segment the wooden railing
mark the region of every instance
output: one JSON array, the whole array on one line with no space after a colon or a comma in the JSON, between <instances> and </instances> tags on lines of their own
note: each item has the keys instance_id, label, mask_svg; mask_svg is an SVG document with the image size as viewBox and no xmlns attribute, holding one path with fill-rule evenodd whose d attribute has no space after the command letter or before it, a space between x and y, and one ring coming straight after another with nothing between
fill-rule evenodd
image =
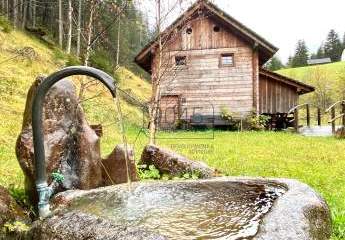
<instances>
[{"instance_id":1,"label":"wooden railing","mask_svg":"<svg viewBox=\"0 0 345 240\"><path fill-rule=\"evenodd\" d=\"M345 127L345 100L340 100L342 101L339 101L330 106L325 112L331 114L331 119L327 122L331 124L332 124L332 133L335 134L336 132L336 120L342 118L342 126ZM336 115L336 108L337 106L341 106L341 114Z\"/></svg>"},{"instance_id":2,"label":"wooden railing","mask_svg":"<svg viewBox=\"0 0 345 240\"><path fill-rule=\"evenodd\" d=\"M299 110L305 107L306 109L306 116L307 126L310 127L311 125L311 118L310 109L312 105L313 104L307 103L303 104L301 104L296 106L292 108L288 111L288 114L293 114L293 119L289 122L293 122L294 123L294 127L296 131L297 132L300 126L299 125L300 118L299 117ZM318 106L317 108L317 120L318 126L321 126L321 110Z\"/></svg>"}]
</instances>

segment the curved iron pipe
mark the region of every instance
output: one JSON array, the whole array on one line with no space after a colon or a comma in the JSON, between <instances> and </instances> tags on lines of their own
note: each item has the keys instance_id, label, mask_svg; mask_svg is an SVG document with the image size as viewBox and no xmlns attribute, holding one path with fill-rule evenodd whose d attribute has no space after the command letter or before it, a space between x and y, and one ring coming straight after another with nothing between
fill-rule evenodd
<instances>
[{"instance_id":1,"label":"curved iron pipe","mask_svg":"<svg viewBox=\"0 0 345 240\"><path fill-rule=\"evenodd\" d=\"M32 126L34 147L36 186L39 199L38 208L40 217L46 217L50 214L49 205L49 200L53 192L52 188L48 186L47 182L45 158L44 138L42 118L44 100L46 94L55 83L67 77L75 75L82 75L92 77L102 82L108 89L111 93L113 97L116 97L116 87L114 83L114 79L109 75L102 71L94 68L81 66L75 66L71 67L68 67L57 72L47 77L39 86L33 101L32 110Z\"/></svg>"}]
</instances>

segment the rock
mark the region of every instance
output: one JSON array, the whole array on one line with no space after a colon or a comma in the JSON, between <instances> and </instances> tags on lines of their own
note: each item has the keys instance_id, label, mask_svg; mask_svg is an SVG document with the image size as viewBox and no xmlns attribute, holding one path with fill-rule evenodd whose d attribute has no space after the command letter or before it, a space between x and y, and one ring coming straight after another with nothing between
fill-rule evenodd
<instances>
[{"instance_id":1,"label":"rock","mask_svg":"<svg viewBox=\"0 0 345 240\"><path fill-rule=\"evenodd\" d=\"M8 222L19 221L28 222L30 221L29 217L25 214L25 212L16 202L12 197L8 191L8 190L1 186L0 187L0 230L6 222Z\"/></svg>"},{"instance_id":2,"label":"rock","mask_svg":"<svg viewBox=\"0 0 345 240\"><path fill-rule=\"evenodd\" d=\"M273 211L270 211L264 219L259 232L254 239L261 240L274 240L279 239L302 240L325 240L330 239L332 231L330 210L327 204L318 193L317 193L307 185L298 181L289 179L277 179L276 182L282 183L287 187L288 191L282 196L278 200L275 204Z\"/></svg>"},{"instance_id":3,"label":"rock","mask_svg":"<svg viewBox=\"0 0 345 240\"><path fill-rule=\"evenodd\" d=\"M165 240L166 238L157 234L153 233L142 228L136 228L125 226L120 223L114 223L104 218L100 218L93 215L76 211L72 211L66 214L54 216L43 221L36 221L33 226L26 239L29 240L62 240L66 239L71 240L82 240L86 239L91 240L115 239L128 240Z\"/></svg>"},{"instance_id":4,"label":"rock","mask_svg":"<svg viewBox=\"0 0 345 240\"><path fill-rule=\"evenodd\" d=\"M0 239L7 239L5 240L14 239L23 239L18 236L25 236L27 228L30 228L26 224L32 223L28 215L23 208L19 206L6 189L0 186Z\"/></svg>"},{"instance_id":5,"label":"rock","mask_svg":"<svg viewBox=\"0 0 345 240\"><path fill-rule=\"evenodd\" d=\"M86 120L82 109L78 102L75 86L71 81L65 79L60 81L51 88L46 97L44 106L43 119L46 159L46 164L48 183L52 181L51 176L52 172L59 171L63 174L65 178L59 191L67 189L89 189L99 187L103 183L102 174L102 170L100 164L101 159L100 150L100 141L94 130L91 129ZM16 146L16 152L17 158L25 176L26 182L26 190L33 203L37 203L37 194L35 188L35 178L33 144L31 120L32 101L35 94L40 83L44 81L44 77L39 76L29 90L23 119L22 130L18 138Z\"/></svg>"},{"instance_id":6,"label":"rock","mask_svg":"<svg viewBox=\"0 0 345 240\"><path fill-rule=\"evenodd\" d=\"M235 186L242 188L244 184L251 187L263 187L272 188L272 186L278 186L286 190L283 194L276 199L272 207L262 219L256 235L249 239L258 240L276 240L280 239L297 240L326 240L330 238L332 229L331 224L331 217L329 209L325 201L311 188L307 185L295 180L285 179L249 178L237 177L225 177L205 180L175 181L164 181L138 182L134 183L132 187L141 191L147 190L147 196L151 192L147 189L153 189L166 191L167 187L176 187L182 191L189 189L193 189L198 183L209 188L202 188L206 191L211 188L213 184L231 188ZM42 221L35 222L30 234L32 240L68 239L73 240L86 239L90 240L105 239L139 239L156 240L165 239L165 237L158 233L150 231L143 226L137 225L141 229L129 227L122 222L111 220L108 212L103 209L109 207L107 204L103 204L101 210L90 209L90 204L87 200L84 206L81 199L86 198L92 199L98 194L105 199L114 197L114 195L128 191L128 187L125 183L113 186L90 190L73 190L60 193L55 197L63 198L69 204L65 207L60 205L57 209L53 209L55 215ZM177 211L178 216L182 215ZM238 221L242 221L235 216ZM250 228L246 230L254 231ZM118 204L123 203L119 200Z\"/></svg>"},{"instance_id":7,"label":"rock","mask_svg":"<svg viewBox=\"0 0 345 240\"><path fill-rule=\"evenodd\" d=\"M141 158L141 163L148 166L153 165L162 173L170 174L176 176L183 175L184 173L188 173L197 172L200 178L212 178L215 174L214 170L209 167L203 162L195 161L190 160L185 157L174 152L154 145L147 145L144 149Z\"/></svg>"},{"instance_id":8,"label":"rock","mask_svg":"<svg viewBox=\"0 0 345 240\"><path fill-rule=\"evenodd\" d=\"M126 165L125 152L125 148L123 144L118 144L115 148L111 154L107 158L103 160L103 164L105 169L103 169L103 178L105 182L105 185L113 185L114 182L116 184L125 183L128 181ZM135 163L134 154L133 150L131 146L127 145L128 159L129 169L129 173L131 181L138 181L138 177Z\"/></svg>"},{"instance_id":9,"label":"rock","mask_svg":"<svg viewBox=\"0 0 345 240\"><path fill-rule=\"evenodd\" d=\"M345 139L345 127L339 127L341 128L337 129L336 134L335 133L336 138L343 139Z\"/></svg>"}]
</instances>

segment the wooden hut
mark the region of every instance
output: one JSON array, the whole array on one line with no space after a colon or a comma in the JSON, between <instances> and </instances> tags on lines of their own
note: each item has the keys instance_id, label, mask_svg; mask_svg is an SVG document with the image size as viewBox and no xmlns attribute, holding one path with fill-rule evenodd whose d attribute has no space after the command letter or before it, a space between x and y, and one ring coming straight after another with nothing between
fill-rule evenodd
<instances>
[{"instance_id":1,"label":"wooden hut","mask_svg":"<svg viewBox=\"0 0 345 240\"><path fill-rule=\"evenodd\" d=\"M291 108L298 104L299 95L305 94L314 91L313 87L295 80L264 69L263 65L279 50L266 40L224 12L213 4L206 0L199 0L193 5L162 33L162 59L159 72L158 73L159 55L159 43L157 39L149 43L135 58L135 62L152 75L153 84L159 79L160 85L160 93L161 125L174 124L181 120L197 123L198 121L206 122L210 119L216 124L223 124L219 117L223 109L227 109L236 116L245 117L254 110L259 114L275 115L285 113Z\"/></svg>"}]
</instances>

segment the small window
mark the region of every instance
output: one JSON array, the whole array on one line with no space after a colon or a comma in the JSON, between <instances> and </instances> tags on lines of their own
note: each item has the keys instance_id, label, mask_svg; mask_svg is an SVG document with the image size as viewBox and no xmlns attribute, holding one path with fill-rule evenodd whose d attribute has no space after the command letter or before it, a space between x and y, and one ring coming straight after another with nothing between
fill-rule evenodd
<instances>
[{"instance_id":1,"label":"small window","mask_svg":"<svg viewBox=\"0 0 345 240\"><path fill-rule=\"evenodd\" d=\"M221 57L220 61L220 65L225 67L228 66L234 66L234 54L230 53L232 54L222 54Z\"/></svg>"},{"instance_id":2,"label":"small window","mask_svg":"<svg viewBox=\"0 0 345 240\"><path fill-rule=\"evenodd\" d=\"M215 25L213 29L214 31L215 32L220 32L220 27L216 25L216 27Z\"/></svg>"},{"instance_id":3,"label":"small window","mask_svg":"<svg viewBox=\"0 0 345 240\"><path fill-rule=\"evenodd\" d=\"M191 27L189 27L186 29L186 33L189 35L192 34L193 31Z\"/></svg>"},{"instance_id":4,"label":"small window","mask_svg":"<svg viewBox=\"0 0 345 240\"><path fill-rule=\"evenodd\" d=\"M175 59L175 65L178 66L183 66L187 65L187 60L186 56L176 56Z\"/></svg>"}]
</instances>

